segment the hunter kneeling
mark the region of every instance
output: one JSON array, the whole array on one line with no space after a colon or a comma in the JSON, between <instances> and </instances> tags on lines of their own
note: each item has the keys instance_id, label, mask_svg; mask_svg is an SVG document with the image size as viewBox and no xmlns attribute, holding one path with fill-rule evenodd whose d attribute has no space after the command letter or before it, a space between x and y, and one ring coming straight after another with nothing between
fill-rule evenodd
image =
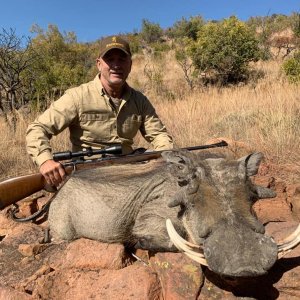
<instances>
[{"instance_id":1,"label":"hunter kneeling","mask_svg":"<svg viewBox=\"0 0 300 300\"><path fill-rule=\"evenodd\" d=\"M89 82L68 90L28 127L26 138L27 142L27 150L30 155L49 185L58 186L64 179L66 175L64 168L59 162L54 161L50 144L51 137L58 134L68 127L70 132L70 138L72 145L72 151L80 151L89 147L100 149L118 144L122 144L122 153L127 154L133 152L133 139L139 130L143 137L152 145L155 150L165 150L173 148L173 141L149 100L143 94L129 86L126 80L131 70L132 62L130 47L127 41L117 36L113 36L104 39L101 44L100 51L96 64L99 72L95 78Z\"/></svg>"}]
</instances>

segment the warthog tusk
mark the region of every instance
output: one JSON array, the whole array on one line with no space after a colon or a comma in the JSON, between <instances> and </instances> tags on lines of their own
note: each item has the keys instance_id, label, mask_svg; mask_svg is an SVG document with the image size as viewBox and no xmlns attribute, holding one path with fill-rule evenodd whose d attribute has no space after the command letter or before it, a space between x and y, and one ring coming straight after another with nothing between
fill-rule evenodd
<instances>
[{"instance_id":1,"label":"warthog tusk","mask_svg":"<svg viewBox=\"0 0 300 300\"><path fill-rule=\"evenodd\" d=\"M169 236L176 248L192 259L201 264L207 266L207 262L203 254L195 251L201 251L202 247L198 245L196 245L187 241L180 236L175 229L170 219L166 219L166 225Z\"/></svg>"},{"instance_id":2,"label":"warthog tusk","mask_svg":"<svg viewBox=\"0 0 300 300\"><path fill-rule=\"evenodd\" d=\"M278 246L278 258L281 258L291 250L297 246L299 243L300 245L300 224L299 224L295 231L286 238L280 243L276 246Z\"/></svg>"},{"instance_id":3,"label":"warthog tusk","mask_svg":"<svg viewBox=\"0 0 300 300\"><path fill-rule=\"evenodd\" d=\"M167 219L166 222L166 224L169 235L170 237L170 232L174 238L175 237L178 241L179 241L185 244L186 245L190 246L191 248L202 249L202 247L201 245L197 245L190 242L181 237L177 232L174 227L170 219Z\"/></svg>"},{"instance_id":4,"label":"warthog tusk","mask_svg":"<svg viewBox=\"0 0 300 300\"><path fill-rule=\"evenodd\" d=\"M182 252L186 255L193 260L201 264L201 265L208 266L207 262L204 256L202 258L201 254L194 252L193 254L185 252Z\"/></svg>"}]
</instances>

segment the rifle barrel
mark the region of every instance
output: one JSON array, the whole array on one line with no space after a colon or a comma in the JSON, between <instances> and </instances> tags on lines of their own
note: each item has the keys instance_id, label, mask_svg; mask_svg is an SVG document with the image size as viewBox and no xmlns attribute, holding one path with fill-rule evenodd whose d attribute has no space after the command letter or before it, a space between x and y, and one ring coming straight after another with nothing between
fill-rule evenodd
<instances>
[{"instance_id":1,"label":"rifle barrel","mask_svg":"<svg viewBox=\"0 0 300 300\"><path fill-rule=\"evenodd\" d=\"M228 144L226 141L222 140L222 141L217 143L206 145L195 146L183 148L181 148L189 151L191 151L205 149L220 147L224 147L229 145Z\"/></svg>"}]
</instances>

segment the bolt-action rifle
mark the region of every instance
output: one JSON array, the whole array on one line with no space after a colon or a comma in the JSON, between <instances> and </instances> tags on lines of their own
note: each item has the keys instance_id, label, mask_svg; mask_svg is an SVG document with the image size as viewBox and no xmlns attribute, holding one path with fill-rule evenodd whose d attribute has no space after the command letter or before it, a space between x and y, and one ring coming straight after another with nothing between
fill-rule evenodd
<instances>
[{"instance_id":1,"label":"bolt-action rifle","mask_svg":"<svg viewBox=\"0 0 300 300\"><path fill-rule=\"evenodd\" d=\"M161 156L162 151L152 151L141 153L137 152L132 154L126 155L121 155L121 146L113 146L104 149L96 150L89 148L87 150L76 152L69 152L71 151L54 153L53 158L56 161L71 160L62 164L67 175L68 175L77 170L91 169L105 166L123 164L146 161L156 159ZM0 182L0 210L43 189L54 193L57 189L50 186L46 183L45 179L39 172L34 174L26 175L13 178ZM181 150L186 150L190 151L213 148L222 147L229 145L224 141L213 144L189 147L178 149ZM85 157L90 157L96 155L101 155L104 157L93 159L85 159ZM77 158L79 159L72 160L72 159Z\"/></svg>"}]
</instances>

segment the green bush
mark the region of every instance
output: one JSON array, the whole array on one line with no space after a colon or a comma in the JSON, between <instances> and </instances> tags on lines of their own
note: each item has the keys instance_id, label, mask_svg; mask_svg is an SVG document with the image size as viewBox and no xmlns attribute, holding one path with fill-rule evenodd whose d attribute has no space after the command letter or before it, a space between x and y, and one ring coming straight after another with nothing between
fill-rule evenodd
<instances>
[{"instance_id":1,"label":"green bush","mask_svg":"<svg viewBox=\"0 0 300 300\"><path fill-rule=\"evenodd\" d=\"M131 52L132 54L136 54L141 52L141 44L139 35L137 33L133 34L126 34L128 35L124 37L129 41L130 45Z\"/></svg>"},{"instance_id":2,"label":"green bush","mask_svg":"<svg viewBox=\"0 0 300 300\"><path fill-rule=\"evenodd\" d=\"M171 27L167 33L167 35L171 38L179 39L187 37L187 38L195 40L197 39L197 34L198 32L204 24L205 23L204 19L200 16L194 16L196 17L191 17L187 20L188 19L183 18L179 21L178 21Z\"/></svg>"},{"instance_id":3,"label":"green bush","mask_svg":"<svg viewBox=\"0 0 300 300\"><path fill-rule=\"evenodd\" d=\"M204 72L210 74L214 74L222 84L239 82L247 79L248 74L249 62L256 61L260 58L260 51L258 41L255 37L252 31L248 28L246 24L234 17L230 17L229 19L225 19L221 22L210 22L204 25L198 33L198 38L196 42L190 44L189 52L195 66L200 72Z\"/></svg>"},{"instance_id":4,"label":"green bush","mask_svg":"<svg viewBox=\"0 0 300 300\"><path fill-rule=\"evenodd\" d=\"M295 83L300 82L300 51L299 51L295 53L294 56L286 60L283 64L283 70L286 76L288 77L289 81Z\"/></svg>"},{"instance_id":5,"label":"green bush","mask_svg":"<svg viewBox=\"0 0 300 300\"><path fill-rule=\"evenodd\" d=\"M157 43L152 43L151 46L153 53L153 54L155 58L161 58L163 53L164 53L170 50L170 46L166 43L160 42L155 42Z\"/></svg>"},{"instance_id":6,"label":"green bush","mask_svg":"<svg viewBox=\"0 0 300 300\"><path fill-rule=\"evenodd\" d=\"M161 40L163 34L163 30L158 23L153 23L147 20L148 19L143 19L142 22L142 28L140 34L141 37L144 42L149 45L149 44L153 43L158 42Z\"/></svg>"}]
</instances>

